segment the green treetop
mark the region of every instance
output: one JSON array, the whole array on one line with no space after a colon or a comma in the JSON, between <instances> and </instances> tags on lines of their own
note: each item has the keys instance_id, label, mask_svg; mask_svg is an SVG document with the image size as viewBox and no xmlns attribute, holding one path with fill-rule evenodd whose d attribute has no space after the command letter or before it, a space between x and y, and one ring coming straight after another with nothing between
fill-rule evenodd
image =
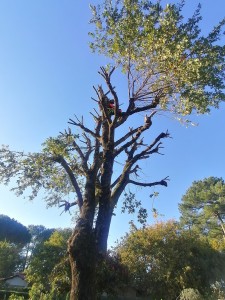
<instances>
[{"instance_id":1,"label":"green treetop","mask_svg":"<svg viewBox=\"0 0 225 300\"><path fill-rule=\"evenodd\" d=\"M225 217L225 184L223 178L212 177L197 181L194 181L193 183L182 198L181 205L180 203L179 207L181 214L181 223L185 226L191 229L195 230L201 234L209 236L212 238L220 239L225 236L225 227L224 223Z\"/></svg>"},{"instance_id":2,"label":"green treetop","mask_svg":"<svg viewBox=\"0 0 225 300\"><path fill-rule=\"evenodd\" d=\"M141 106L146 106L146 102L157 105L159 100L161 108L183 115L189 115L194 109L199 113L206 113L211 105L217 107L219 102L225 99L224 92L225 65L224 63L225 47L216 43L220 37L225 20L221 21L206 37L202 36L199 25L200 19L200 4L191 18L186 21L182 15L183 1L179 4L169 4L164 7L157 1L119 0L115 1L105 0L100 6L91 6L93 17L91 21L95 26L95 30L89 34L93 37L93 41L90 45L92 49L111 58L115 64L121 66L128 77L129 91L129 96Z\"/></svg>"}]
</instances>

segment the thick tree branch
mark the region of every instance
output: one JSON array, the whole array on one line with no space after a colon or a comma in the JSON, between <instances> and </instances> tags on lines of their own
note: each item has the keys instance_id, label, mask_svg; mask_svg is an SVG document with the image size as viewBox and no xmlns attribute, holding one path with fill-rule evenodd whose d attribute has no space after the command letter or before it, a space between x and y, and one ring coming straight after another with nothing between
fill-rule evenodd
<instances>
[{"instance_id":1,"label":"thick tree branch","mask_svg":"<svg viewBox=\"0 0 225 300\"><path fill-rule=\"evenodd\" d=\"M144 150L134 156L133 155L136 149L134 144L132 148L132 150L128 151L128 159L123 169L122 173L114 182L111 186L114 189L112 193L112 202L111 204L113 208L116 205L118 200L127 184L132 183L136 183L136 181L131 181L129 177L131 173L132 173L136 172L139 167L138 165L134 167L136 168L131 169L137 161L143 159L147 158L153 153L158 153L159 148L161 144L160 140L163 138L169 137L169 133L167 131L166 133L162 133L158 135L158 137L154 140L152 144L150 145ZM167 177L166 178L159 182L157 183L166 186L165 184ZM143 184L139 183L139 185L146 186L144 185L149 186L149 184L146 185L144 182ZM153 183L149 183L152 184L153 186Z\"/></svg>"},{"instance_id":2,"label":"thick tree branch","mask_svg":"<svg viewBox=\"0 0 225 300\"><path fill-rule=\"evenodd\" d=\"M102 154L100 154L100 143L99 139L96 138L95 141L95 147L94 145L95 151L94 149L93 163L91 169L95 171L97 173L99 168L100 168ZM100 136L100 132L102 124L102 122L101 117L99 117L95 119L96 121L96 125L95 130L96 134Z\"/></svg>"},{"instance_id":3,"label":"thick tree branch","mask_svg":"<svg viewBox=\"0 0 225 300\"><path fill-rule=\"evenodd\" d=\"M136 132L140 130L140 128L144 127L142 126L138 126L140 127L134 128L136 129L130 128L130 131L121 138L116 141L115 143L115 147L117 146L128 139L129 137L133 136Z\"/></svg>"},{"instance_id":4,"label":"thick tree branch","mask_svg":"<svg viewBox=\"0 0 225 300\"><path fill-rule=\"evenodd\" d=\"M77 195L77 200L80 212L83 204L83 199L80 187L79 186L75 176L65 159L61 156L58 156L53 158L54 161L60 163L68 175L73 186Z\"/></svg>"},{"instance_id":5,"label":"thick tree branch","mask_svg":"<svg viewBox=\"0 0 225 300\"><path fill-rule=\"evenodd\" d=\"M156 96L152 102L148 105L142 106L144 107L137 107L134 109L126 113L128 113L128 115L133 115L133 114L149 110L154 109L159 105L160 101L160 97L158 96Z\"/></svg>"},{"instance_id":6,"label":"thick tree branch","mask_svg":"<svg viewBox=\"0 0 225 300\"><path fill-rule=\"evenodd\" d=\"M155 111L151 113L150 116L145 115L145 124L144 126L140 126L134 130L132 129L122 138L117 141L116 144L117 145L124 141L131 136L132 136L132 139L128 142L115 151L114 156L115 157L121 153L122 151L126 151L126 149L132 145L134 145L134 150L135 148L135 144L136 144L138 139L144 131L145 131L151 127L152 123L151 119L156 112L157 111ZM134 137L133 135L136 133L136 134ZM142 144L141 142L140 144Z\"/></svg>"},{"instance_id":7,"label":"thick tree branch","mask_svg":"<svg viewBox=\"0 0 225 300\"><path fill-rule=\"evenodd\" d=\"M115 117L112 123L112 127L114 125L119 115L119 100L114 88L111 83L111 76L115 69L115 67L108 73L104 67L101 67L101 72L98 73L104 78L104 79L109 89L109 90L113 97L114 101L114 115Z\"/></svg>"},{"instance_id":8,"label":"thick tree branch","mask_svg":"<svg viewBox=\"0 0 225 300\"><path fill-rule=\"evenodd\" d=\"M161 139L169 137L169 135L168 130L166 133L162 133L158 135L158 137L154 140L152 144L150 145L144 150L134 156L130 161L130 162L132 165L136 163L138 160L143 159L147 157L153 153L157 153L159 149L160 144L161 145L160 141Z\"/></svg>"},{"instance_id":9,"label":"thick tree branch","mask_svg":"<svg viewBox=\"0 0 225 300\"><path fill-rule=\"evenodd\" d=\"M112 123L109 113L108 109L109 105L109 100L107 96L108 93L105 94L103 91L102 87L100 86L99 86L97 91L99 99L99 106L102 113L103 121L106 120L107 120L108 124L110 124Z\"/></svg>"},{"instance_id":10,"label":"thick tree branch","mask_svg":"<svg viewBox=\"0 0 225 300\"><path fill-rule=\"evenodd\" d=\"M132 184L144 187L151 187L157 185L162 185L167 187L167 181L169 180L168 176L166 177L160 181L159 181L148 183L139 182L132 180L129 179L128 184Z\"/></svg>"},{"instance_id":11,"label":"thick tree branch","mask_svg":"<svg viewBox=\"0 0 225 300\"><path fill-rule=\"evenodd\" d=\"M126 149L132 145L137 144L137 141L139 137L140 137L143 132L150 128L151 124L149 121L149 123L145 123L145 125L144 126L140 126L136 132L136 135L131 137L133 138L132 139L123 145L118 149L117 148L115 152L114 153L114 157L118 156L121 152L125 151Z\"/></svg>"}]
</instances>

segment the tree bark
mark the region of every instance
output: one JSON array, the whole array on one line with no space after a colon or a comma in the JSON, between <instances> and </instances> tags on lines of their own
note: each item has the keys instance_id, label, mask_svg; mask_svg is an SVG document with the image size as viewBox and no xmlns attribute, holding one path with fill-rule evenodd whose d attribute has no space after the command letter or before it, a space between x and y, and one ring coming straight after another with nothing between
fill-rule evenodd
<instances>
[{"instance_id":1,"label":"tree bark","mask_svg":"<svg viewBox=\"0 0 225 300\"><path fill-rule=\"evenodd\" d=\"M98 218L97 218L95 231L96 237L96 242L97 250L98 254L105 254L107 251L107 243L110 227L112 215L112 210L110 206L110 204L106 205L104 205L100 206L98 214Z\"/></svg>"},{"instance_id":2,"label":"tree bark","mask_svg":"<svg viewBox=\"0 0 225 300\"><path fill-rule=\"evenodd\" d=\"M68 243L68 249L71 268L72 278L71 287L70 300L96 300L96 292L95 288L96 284L95 282L96 276L95 277L96 263L96 247L94 234L91 226L84 219L80 219L77 224L75 229Z\"/></svg>"}]
</instances>

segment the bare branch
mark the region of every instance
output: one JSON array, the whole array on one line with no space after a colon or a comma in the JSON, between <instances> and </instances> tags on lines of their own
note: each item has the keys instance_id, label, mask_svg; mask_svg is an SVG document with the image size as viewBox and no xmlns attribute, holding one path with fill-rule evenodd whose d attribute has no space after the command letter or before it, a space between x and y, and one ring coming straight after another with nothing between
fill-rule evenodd
<instances>
[{"instance_id":1,"label":"bare branch","mask_svg":"<svg viewBox=\"0 0 225 300\"><path fill-rule=\"evenodd\" d=\"M143 127L144 126L140 126L134 129L132 128L130 128L130 131L121 138L114 143L115 147L117 146L133 135L139 130L141 130L139 129Z\"/></svg>"},{"instance_id":2,"label":"bare branch","mask_svg":"<svg viewBox=\"0 0 225 300\"><path fill-rule=\"evenodd\" d=\"M138 182L133 180L130 180L129 179L128 184L132 184L144 187L151 187L157 185L162 185L167 187L168 183L167 185L167 181L169 181L169 177L168 176L166 177L160 181L153 182L149 183Z\"/></svg>"},{"instance_id":3,"label":"bare branch","mask_svg":"<svg viewBox=\"0 0 225 300\"><path fill-rule=\"evenodd\" d=\"M168 130L165 134L163 131L160 135L159 133L158 137L153 141L154 142L150 145L144 150L134 156L130 161L130 162L132 165L138 161L139 159L143 159L146 158L153 153L154 153L158 152L159 148L159 147L161 144L160 140L164 138L170 137L169 136Z\"/></svg>"},{"instance_id":4,"label":"bare branch","mask_svg":"<svg viewBox=\"0 0 225 300\"><path fill-rule=\"evenodd\" d=\"M99 100L101 100L101 99L100 95L98 91L95 87L94 85L93 88L95 91L97 95Z\"/></svg>"},{"instance_id":5,"label":"bare branch","mask_svg":"<svg viewBox=\"0 0 225 300\"><path fill-rule=\"evenodd\" d=\"M97 136L96 133L91 130L85 126L83 124L83 118L82 121L81 120L80 122L78 118L78 122L73 121L75 120L69 119L68 123L81 128L83 131L91 135L95 138L100 138L100 136ZM75 114L75 118L77 118L76 115Z\"/></svg>"},{"instance_id":6,"label":"bare branch","mask_svg":"<svg viewBox=\"0 0 225 300\"><path fill-rule=\"evenodd\" d=\"M136 148L137 144L137 141L139 137L140 137L143 132L149 128L150 127L145 125L140 127L139 127L138 131L137 131L135 136L132 137L132 139L123 145L118 149L115 150L114 157L118 156L118 155L132 145L136 144L135 145ZM140 146L142 144L141 142Z\"/></svg>"}]
</instances>

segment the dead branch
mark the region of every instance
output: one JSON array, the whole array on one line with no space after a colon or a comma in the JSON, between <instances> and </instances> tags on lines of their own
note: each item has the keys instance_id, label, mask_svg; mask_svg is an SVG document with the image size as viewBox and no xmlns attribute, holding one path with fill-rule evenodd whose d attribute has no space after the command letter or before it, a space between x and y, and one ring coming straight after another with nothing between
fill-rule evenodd
<instances>
[{"instance_id":1,"label":"dead branch","mask_svg":"<svg viewBox=\"0 0 225 300\"><path fill-rule=\"evenodd\" d=\"M162 185L167 187L168 183L167 185L167 181L169 181L169 177L168 176L166 177L160 181L153 182L149 183L138 182L133 180L129 180L128 183L129 184L133 184L138 186L147 187L151 187L157 185Z\"/></svg>"},{"instance_id":2,"label":"dead branch","mask_svg":"<svg viewBox=\"0 0 225 300\"><path fill-rule=\"evenodd\" d=\"M151 144L142 151L134 156L130 161L130 162L132 165L138 161L140 159L146 158L153 153L159 152L158 151L161 144L160 140L164 138L170 137L169 136L169 134L167 130L166 133L163 132L160 134L158 136L153 142L152 144Z\"/></svg>"},{"instance_id":3,"label":"dead branch","mask_svg":"<svg viewBox=\"0 0 225 300\"><path fill-rule=\"evenodd\" d=\"M91 135L95 138L100 138L100 137L96 135L97 134L85 126L83 124L83 118L82 121L79 121L79 120L76 116L75 114L75 119L76 117L78 121L76 122L72 119L70 118L68 122L70 124L76 126L80 128L87 133Z\"/></svg>"},{"instance_id":4,"label":"dead branch","mask_svg":"<svg viewBox=\"0 0 225 300\"><path fill-rule=\"evenodd\" d=\"M128 152L132 153L130 152L134 153L136 151L136 147L139 145L143 145L143 141L141 141L138 143L137 141L143 132L150 128L151 124L149 121L148 123L146 123L142 126L139 127L134 130L130 131L125 137L119 140L120 142L129 137L132 136L132 139L123 145L118 149L115 151L114 156L115 157L119 155L122 152L128 149L128 147L133 146L131 150ZM133 132L135 133L136 131L136 135L134 136L133 137ZM150 115L149 120L151 120L151 116ZM118 141L117 142L118 144Z\"/></svg>"}]
</instances>

